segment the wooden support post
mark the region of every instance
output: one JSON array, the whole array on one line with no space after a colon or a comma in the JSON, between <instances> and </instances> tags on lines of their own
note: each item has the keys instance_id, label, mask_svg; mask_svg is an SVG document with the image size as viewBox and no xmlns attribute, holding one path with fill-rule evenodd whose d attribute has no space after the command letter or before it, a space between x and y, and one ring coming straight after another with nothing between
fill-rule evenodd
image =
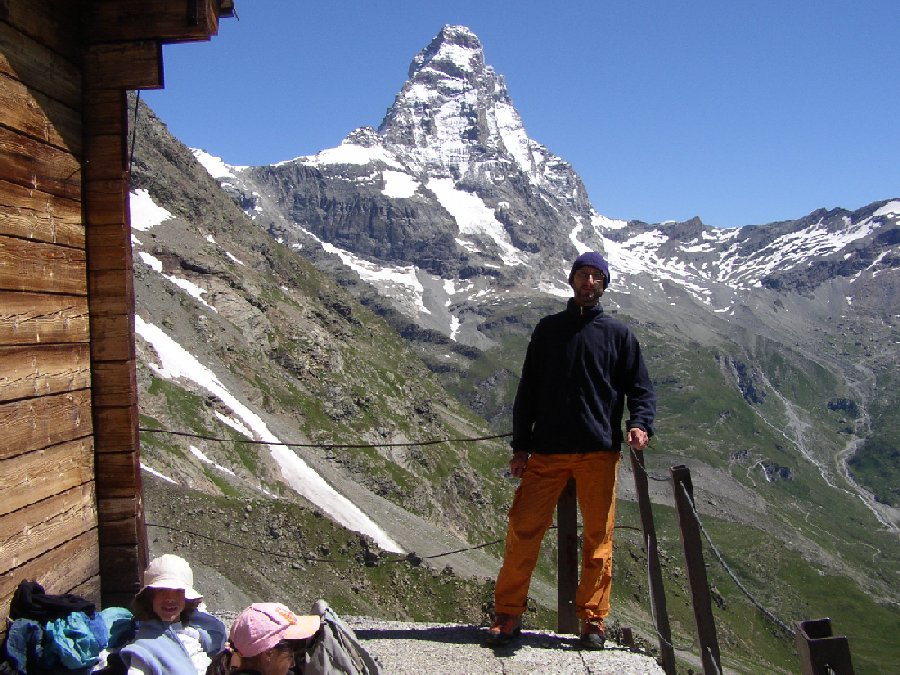
<instances>
[{"instance_id":1,"label":"wooden support post","mask_svg":"<svg viewBox=\"0 0 900 675\"><path fill-rule=\"evenodd\" d=\"M829 617L821 619L798 622L798 629L795 639L801 662L801 675L853 675L854 671L851 660L848 639L844 636L833 636Z\"/></svg>"},{"instance_id":2,"label":"wooden support post","mask_svg":"<svg viewBox=\"0 0 900 675\"><path fill-rule=\"evenodd\" d=\"M578 584L579 566L579 556L577 530L577 504L574 478L570 478L560 497L557 507L558 541L558 621L557 632L561 634L579 634L579 628L576 614L575 597Z\"/></svg>"},{"instance_id":3,"label":"wooden support post","mask_svg":"<svg viewBox=\"0 0 900 675\"><path fill-rule=\"evenodd\" d=\"M700 647L703 672L707 675L717 675L722 672L720 655L712 609L711 598L702 550L699 524L695 515L692 484L689 470L684 464L670 468L673 484L673 493L682 536L687 574L691 590L694 614Z\"/></svg>"},{"instance_id":4,"label":"wooden support post","mask_svg":"<svg viewBox=\"0 0 900 675\"><path fill-rule=\"evenodd\" d=\"M626 647L632 651L636 650L634 639L633 631L630 626L623 626L621 629L619 642L622 646Z\"/></svg>"},{"instance_id":5,"label":"wooden support post","mask_svg":"<svg viewBox=\"0 0 900 675\"><path fill-rule=\"evenodd\" d=\"M83 208L86 230L88 299L90 311L91 357L95 466L99 523L101 597L103 606L126 605L140 588L149 555L145 526L139 456L138 411L134 324L135 307L128 193L127 132L127 102L125 91L104 89L102 59L96 58L86 63L84 100L85 150Z\"/></svg>"},{"instance_id":6,"label":"wooden support post","mask_svg":"<svg viewBox=\"0 0 900 675\"><path fill-rule=\"evenodd\" d=\"M642 527L645 550L647 557L647 569L650 598L659 643L661 666L667 675L672 675L676 673L675 657L673 648L665 594L659 560L655 527L649 495L647 474L645 469L643 452L630 450L631 459Z\"/></svg>"}]
</instances>

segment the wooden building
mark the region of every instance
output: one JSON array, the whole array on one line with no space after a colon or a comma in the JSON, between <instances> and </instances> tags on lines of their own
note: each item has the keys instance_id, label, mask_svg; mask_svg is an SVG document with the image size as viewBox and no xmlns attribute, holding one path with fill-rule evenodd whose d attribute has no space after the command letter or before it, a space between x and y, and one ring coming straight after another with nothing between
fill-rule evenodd
<instances>
[{"instance_id":1,"label":"wooden building","mask_svg":"<svg viewBox=\"0 0 900 675\"><path fill-rule=\"evenodd\" d=\"M140 471L134 336L134 297L128 197L127 90L162 88L162 44L208 39L217 33L219 18L234 15L233 0L0 0L0 620L7 617L11 596L22 579L38 580L49 593L75 592L104 606L127 604L140 585L147 558Z\"/></svg>"}]
</instances>

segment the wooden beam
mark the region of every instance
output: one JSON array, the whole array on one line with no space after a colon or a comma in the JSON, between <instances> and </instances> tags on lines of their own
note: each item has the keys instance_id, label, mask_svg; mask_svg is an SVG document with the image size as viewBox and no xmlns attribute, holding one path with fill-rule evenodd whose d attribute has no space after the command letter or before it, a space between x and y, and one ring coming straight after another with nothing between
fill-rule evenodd
<instances>
[{"instance_id":1,"label":"wooden beam","mask_svg":"<svg viewBox=\"0 0 900 675\"><path fill-rule=\"evenodd\" d=\"M22 579L37 579L48 593L56 594L69 592L100 573L98 532L94 529L70 540L42 556L0 575L0 618L6 616L13 593ZM94 600L99 603L99 599L88 598Z\"/></svg>"},{"instance_id":2,"label":"wooden beam","mask_svg":"<svg viewBox=\"0 0 900 675\"><path fill-rule=\"evenodd\" d=\"M133 255L130 234L130 229L125 222L113 225L96 225L91 223L91 235L88 240L88 255L89 263L91 271L111 270L133 270Z\"/></svg>"},{"instance_id":3,"label":"wooden beam","mask_svg":"<svg viewBox=\"0 0 900 675\"><path fill-rule=\"evenodd\" d=\"M85 89L91 90L118 89L159 89L163 87L162 44L151 39L138 42L95 44L85 49L84 78ZM110 6L117 3L104 3Z\"/></svg>"},{"instance_id":4,"label":"wooden beam","mask_svg":"<svg viewBox=\"0 0 900 675\"><path fill-rule=\"evenodd\" d=\"M115 407L104 408L94 407L95 426L95 451L98 455L105 452L137 451L139 441L137 404L135 406Z\"/></svg>"},{"instance_id":5,"label":"wooden beam","mask_svg":"<svg viewBox=\"0 0 900 675\"><path fill-rule=\"evenodd\" d=\"M85 158L93 181L99 178L105 181L118 181L124 185L128 183L128 161L127 148L121 135L115 134L99 134L88 137L85 152ZM88 209L94 207L87 193L85 199L85 207ZM94 186L90 184L85 184L85 191L91 190ZM88 212L86 221L90 224L90 216Z\"/></svg>"},{"instance_id":6,"label":"wooden beam","mask_svg":"<svg viewBox=\"0 0 900 675\"><path fill-rule=\"evenodd\" d=\"M72 23L51 40L50 36L42 36L41 41L37 41L8 24L0 21L0 73L13 77L39 92L53 97L71 108L81 108L81 68L77 65L81 52L81 46L76 37L78 32L71 29ZM26 14L35 14L31 8L42 3L29 0L11 0L14 6L29 5ZM70 59L60 55L59 47L71 49ZM68 35L70 40L58 40L61 35ZM78 5L72 1L66 0L66 5Z\"/></svg>"},{"instance_id":7,"label":"wooden beam","mask_svg":"<svg viewBox=\"0 0 900 675\"><path fill-rule=\"evenodd\" d=\"M85 245L85 235L80 202L22 186L0 179L0 210L4 214L0 226L0 233L49 243L60 244L83 249Z\"/></svg>"},{"instance_id":8,"label":"wooden beam","mask_svg":"<svg viewBox=\"0 0 900 675\"><path fill-rule=\"evenodd\" d=\"M81 161L69 152L36 140L19 132L0 126L0 153L3 157L3 178L26 188L38 190L77 201L81 199Z\"/></svg>"},{"instance_id":9,"label":"wooden beam","mask_svg":"<svg viewBox=\"0 0 900 675\"><path fill-rule=\"evenodd\" d=\"M96 528L97 520L93 481L33 504L0 518L0 575L40 556L89 530Z\"/></svg>"},{"instance_id":10,"label":"wooden beam","mask_svg":"<svg viewBox=\"0 0 900 675\"><path fill-rule=\"evenodd\" d=\"M101 135L115 135L119 137L124 145L128 130L128 115L127 96L125 92L118 90L95 89L84 92L85 113L84 124L84 133L86 137ZM93 176L95 181L98 176Z\"/></svg>"},{"instance_id":11,"label":"wooden beam","mask_svg":"<svg viewBox=\"0 0 900 675\"><path fill-rule=\"evenodd\" d=\"M100 408L121 406L125 402L135 399L137 389L136 374L136 364L132 361L123 361L103 362L95 359L93 369L93 405Z\"/></svg>"},{"instance_id":12,"label":"wooden beam","mask_svg":"<svg viewBox=\"0 0 900 675\"><path fill-rule=\"evenodd\" d=\"M87 299L84 295L78 296L0 291L0 345L87 342L90 338Z\"/></svg>"},{"instance_id":13,"label":"wooden beam","mask_svg":"<svg viewBox=\"0 0 900 675\"><path fill-rule=\"evenodd\" d=\"M119 0L115 2L92 0L86 3L86 14L88 30L87 37L90 42L97 43L114 41L158 39L164 42L207 40L218 32L219 3L214 0L157 0L150 4L142 0Z\"/></svg>"},{"instance_id":14,"label":"wooden beam","mask_svg":"<svg viewBox=\"0 0 900 675\"><path fill-rule=\"evenodd\" d=\"M141 545L117 545L100 547L100 571L102 583L102 598L105 606L122 605L127 606L140 589L144 570L149 562L146 555L145 548ZM139 573L128 575L127 570L138 569Z\"/></svg>"},{"instance_id":15,"label":"wooden beam","mask_svg":"<svg viewBox=\"0 0 900 675\"><path fill-rule=\"evenodd\" d=\"M0 404L0 459L12 457L90 435L92 430L90 390L81 390L66 393Z\"/></svg>"},{"instance_id":16,"label":"wooden beam","mask_svg":"<svg viewBox=\"0 0 900 675\"><path fill-rule=\"evenodd\" d=\"M70 107L33 89L30 84L25 84L4 74L0 74L0 119L7 126L40 141L80 156L82 147L82 131L80 106L76 108Z\"/></svg>"},{"instance_id":17,"label":"wooden beam","mask_svg":"<svg viewBox=\"0 0 900 675\"><path fill-rule=\"evenodd\" d=\"M0 402L66 392L77 389L85 389L91 386L90 347L88 343L72 343L59 345L11 346L0 346Z\"/></svg>"},{"instance_id":18,"label":"wooden beam","mask_svg":"<svg viewBox=\"0 0 900 675\"><path fill-rule=\"evenodd\" d=\"M57 58L61 61L67 60L74 64L79 58L81 46L80 31L75 29L79 24L82 7L80 2L73 2L69 0L4 0L2 4L2 20L14 28L16 32L24 35L35 42L50 48L61 56Z\"/></svg>"},{"instance_id":19,"label":"wooden beam","mask_svg":"<svg viewBox=\"0 0 900 675\"><path fill-rule=\"evenodd\" d=\"M90 224L92 237L104 237L115 236L130 244L130 229L127 225L128 221L129 193L126 180L90 180L85 182L86 206L86 218Z\"/></svg>"},{"instance_id":20,"label":"wooden beam","mask_svg":"<svg viewBox=\"0 0 900 675\"><path fill-rule=\"evenodd\" d=\"M27 505L47 498L92 480L94 475L93 437L86 437L6 459L0 460L0 515L8 514Z\"/></svg>"},{"instance_id":21,"label":"wooden beam","mask_svg":"<svg viewBox=\"0 0 900 675\"><path fill-rule=\"evenodd\" d=\"M80 249L7 237L0 235L0 290L43 292L53 292L77 295L85 294L87 289L85 252Z\"/></svg>"},{"instance_id":22,"label":"wooden beam","mask_svg":"<svg viewBox=\"0 0 900 675\"><path fill-rule=\"evenodd\" d=\"M102 497L98 496L98 506L102 520L108 525L104 530L101 545L105 542L113 542L108 545L134 545L141 541L144 535L143 528L143 523L138 521L134 516L136 506L134 496L121 497L111 496Z\"/></svg>"},{"instance_id":23,"label":"wooden beam","mask_svg":"<svg viewBox=\"0 0 900 675\"><path fill-rule=\"evenodd\" d=\"M111 316L119 314L129 315L134 311L133 279L131 274L123 274L123 270L102 270L89 272L89 296L92 319L96 316Z\"/></svg>"},{"instance_id":24,"label":"wooden beam","mask_svg":"<svg viewBox=\"0 0 900 675\"><path fill-rule=\"evenodd\" d=\"M135 357L134 332L134 320L132 315L120 314L107 316L92 315L91 319L92 331L103 338L92 341L92 356L97 361L134 361Z\"/></svg>"}]
</instances>

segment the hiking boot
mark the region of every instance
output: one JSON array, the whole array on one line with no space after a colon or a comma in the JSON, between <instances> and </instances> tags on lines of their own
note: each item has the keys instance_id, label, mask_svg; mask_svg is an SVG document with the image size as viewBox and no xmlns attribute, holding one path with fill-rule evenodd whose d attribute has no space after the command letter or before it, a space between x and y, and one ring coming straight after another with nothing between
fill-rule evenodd
<instances>
[{"instance_id":1,"label":"hiking boot","mask_svg":"<svg viewBox=\"0 0 900 675\"><path fill-rule=\"evenodd\" d=\"M601 650L604 648L606 636L604 621L602 618L596 618L583 621L579 643L584 649Z\"/></svg>"},{"instance_id":2,"label":"hiking boot","mask_svg":"<svg viewBox=\"0 0 900 675\"><path fill-rule=\"evenodd\" d=\"M508 614L498 613L488 631L486 642L488 646L500 646L508 644L517 639L521 633L521 617Z\"/></svg>"}]
</instances>

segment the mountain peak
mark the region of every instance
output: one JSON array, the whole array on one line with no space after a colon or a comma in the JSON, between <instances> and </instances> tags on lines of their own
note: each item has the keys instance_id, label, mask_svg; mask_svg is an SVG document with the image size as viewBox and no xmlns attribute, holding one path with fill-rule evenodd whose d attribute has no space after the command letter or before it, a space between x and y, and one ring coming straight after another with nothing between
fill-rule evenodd
<instances>
[{"instance_id":1,"label":"mountain peak","mask_svg":"<svg viewBox=\"0 0 900 675\"><path fill-rule=\"evenodd\" d=\"M479 39L469 28L462 26L445 25L426 47L415 56L409 68L409 79L416 79L417 75L432 70L456 78L468 79L482 71L485 66L483 48Z\"/></svg>"},{"instance_id":2,"label":"mountain peak","mask_svg":"<svg viewBox=\"0 0 900 675\"><path fill-rule=\"evenodd\" d=\"M378 129L387 142L406 149L405 160L417 171L429 167L445 175L462 176L486 161L493 162L501 148L511 145L504 152L514 154L518 163L531 171L530 144L519 116L512 104L503 79L486 63L481 42L471 30L464 26L445 25L429 44L413 58L408 78Z\"/></svg>"}]
</instances>

